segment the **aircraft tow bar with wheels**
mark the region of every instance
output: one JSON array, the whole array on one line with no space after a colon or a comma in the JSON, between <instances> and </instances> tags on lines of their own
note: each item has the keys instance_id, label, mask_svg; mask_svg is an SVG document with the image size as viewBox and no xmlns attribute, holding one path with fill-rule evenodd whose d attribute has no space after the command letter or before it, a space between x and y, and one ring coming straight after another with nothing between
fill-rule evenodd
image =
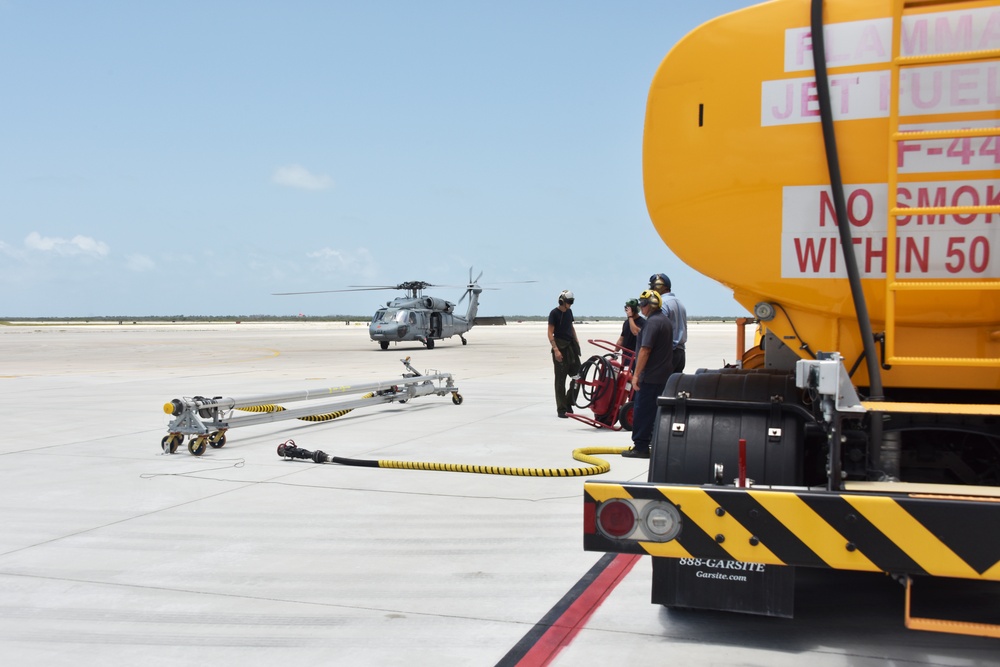
<instances>
[{"instance_id":1,"label":"aircraft tow bar with wheels","mask_svg":"<svg viewBox=\"0 0 1000 667\"><path fill-rule=\"evenodd\" d=\"M201 456L208 447L220 448L226 444L226 433L229 429L290 419L318 422L331 420L344 415L356 408L395 402L403 403L419 396L451 394L454 405L459 405L464 401L450 373L422 374L415 370L408 357L401 360L407 370L402 379L256 396L240 398L194 396L171 400L163 406L164 413L174 417L168 425L168 434L160 441L163 453L174 453L188 435L188 450L192 455ZM294 409L286 409L277 403L301 401L314 401L337 396L347 396L355 394L365 394L359 398L331 403L314 404ZM233 416L234 409L255 414Z\"/></svg>"}]
</instances>

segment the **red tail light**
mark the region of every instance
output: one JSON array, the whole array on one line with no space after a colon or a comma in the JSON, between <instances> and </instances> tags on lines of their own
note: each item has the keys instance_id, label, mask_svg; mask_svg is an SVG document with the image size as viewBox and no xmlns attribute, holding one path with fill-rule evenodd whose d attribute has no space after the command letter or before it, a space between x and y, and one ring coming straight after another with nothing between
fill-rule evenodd
<instances>
[{"instance_id":1,"label":"red tail light","mask_svg":"<svg viewBox=\"0 0 1000 667\"><path fill-rule=\"evenodd\" d=\"M602 503L597 510L597 526L599 531L609 537L619 539L628 537L636 528L637 514L632 504L624 500L615 499Z\"/></svg>"}]
</instances>

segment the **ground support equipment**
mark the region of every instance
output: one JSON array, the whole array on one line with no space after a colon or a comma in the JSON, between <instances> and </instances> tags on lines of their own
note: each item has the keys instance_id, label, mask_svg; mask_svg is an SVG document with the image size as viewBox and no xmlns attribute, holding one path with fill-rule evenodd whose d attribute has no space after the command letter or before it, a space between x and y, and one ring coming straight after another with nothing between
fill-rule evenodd
<instances>
[{"instance_id":1,"label":"ground support equipment","mask_svg":"<svg viewBox=\"0 0 1000 667\"><path fill-rule=\"evenodd\" d=\"M403 403L419 396L451 394L453 403L459 406L463 400L450 373L421 374L411 366L408 357L401 360L407 370L402 379L284 393L237 398L195 396L172 400L163 406L164 412L174 417L168 425L168 433L161 441L163 452L173 454L187 435L189 452L196 456L202 455L208 446L219 448L225 445L227 430L234 428L291 419L307 421L328 421L344 415L356 408L395 402ZM300 408L287 409L277 403L312 401L363 393L360 398L332 403L311 404ZM255 414L233 416L234 409Z\"/></svg>"},{"instance_id":2,"label":"ground support equipment","mask_svg":"<svg viewBox=\"0 0 1000 667\"><path fill-rule=\"evenodd\" d=\"M566 413L569 417L596 427L632 431L632 399L634 391L632 381L633 352L608 341L590 339L589 343L607 351L605 355L594 355L582 363L578 379L572 380L570 393L576 408L589 409L595 414L593 418L577 413Z\"/></svg>"}]
</instances>

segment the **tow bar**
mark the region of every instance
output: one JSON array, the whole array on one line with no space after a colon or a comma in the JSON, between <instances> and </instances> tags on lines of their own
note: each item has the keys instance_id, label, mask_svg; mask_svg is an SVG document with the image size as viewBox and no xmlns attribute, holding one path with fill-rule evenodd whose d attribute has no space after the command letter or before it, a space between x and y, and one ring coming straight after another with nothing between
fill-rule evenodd
<instances>
[{"instance_id":1,"label":"tow bar","mask_svg":"<svg viewBox=\"0 0 1000 667\"><path fill-rule=\"evenodd\" d=\"M424 375L415 370L408 357L401 360L407 371L401 380L393 380L240 398L194 396L171 400L163 406L164 413L174 417L168 425L168 434L160 441L163 453L174 454L186 435L189 437L188 450L192 455L201 456L208 446L219 449L226 444L226 433L229 429L290 419L309 421L328 421L344 415L357 408L393 402L403 403L419 396L451 394L453 403L459 406L463 400L450 373L437 373ZM314 404L294 409L287 409L277 404L298 401L316 401L324 398L349 396L355 394L365 394L359 398L331 403ZM233 416L234 409L256 414Z\"/></svg>"}]
</instances>

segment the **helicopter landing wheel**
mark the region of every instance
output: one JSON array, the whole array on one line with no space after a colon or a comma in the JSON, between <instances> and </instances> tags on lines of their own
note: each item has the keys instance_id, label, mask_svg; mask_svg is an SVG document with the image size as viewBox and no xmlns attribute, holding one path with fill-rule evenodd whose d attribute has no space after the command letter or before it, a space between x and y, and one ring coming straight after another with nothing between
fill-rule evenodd
<instances>
[{"instance_id":1,"label":"helicopter landing wheel","mask_svg":"<svg viewBox=\"0 0 1000 667\"><path fill-rule=\"evenodd\" d=\"M452 400L455 405L461 405L464 399L461 394L457 392L452 392Z\"/></svg>"},{"instance_id":2,"label":"helicopter landing wheel","mask_svg":"<svg viewBox=\"0 0 1000 667\"><path fill-rule=\"evenodd\" d=\"M389 346L389 342L387 341L380 341L379 344L381 349L383 350L387 350Z\"/></svg>"},{"instance_id":3,"label":"helicopter landing wheel","mask_svg":"<svg viewBox=\"0 0 1000 667\"><path fill-rule=\"evenodd\" d=\"M463 338L461 338L462 342L463 345L467 345L467 340Z\"/></svg>"},{"instance_id":4,"label":"helicopter landing wheel","mask_svg":"<svg viewBox=\"0 0 1000 667\"><path fill-rule=\"evenodd\" d=\"M207 437L203 436L200 436L195 438L189 439L188 446L189 453L195 456L201 456L206 451L207 445Z\"/></svg>"},{"instance_id":5,"label":"helicopter landing wheel","mask_svg":"<svg viewBox=\"0 0 1000 667\"><path fill-rule=\"evenodd\" d=\"M433 349L435 344L433 338L427 338L426 343L426 348L429 349Z\"/></svg>"},{"instance_id":6,"label":"helicopter landing wheel","mask_svg":"<svg viewBox=\"0 0 1000 667\"><path fill-rule=\"evenodd\" d=\"M164 453L174 454L183 438L180 434L169 434L161 440L161 446Z\"/></svg>"}]
</instances>

